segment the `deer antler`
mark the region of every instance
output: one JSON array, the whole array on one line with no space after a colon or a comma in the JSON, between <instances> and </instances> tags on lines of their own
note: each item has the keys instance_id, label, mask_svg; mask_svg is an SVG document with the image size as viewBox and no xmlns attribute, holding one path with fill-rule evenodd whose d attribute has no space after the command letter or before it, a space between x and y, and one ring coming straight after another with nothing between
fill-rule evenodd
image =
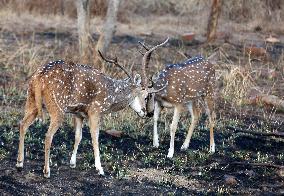
<instances>
[{"instance_id":1,"label":"deer antler","mask_svg":"<svg viewBox=\"0 0 284 196\"><path fill-rule=\"evenodd\" d=\"M141 45L142 45L142 47L148 51L150 50L145 44L140 41L137 42Z\"/></svg>"},{"instance_id":2,"label":"deer antler","mask_svg":"<svg viewBox=\"0 0 284 196\"><path fill-rule=\"evenodd\" d=\"M168 82L161 88L156 90L152 87L153 88L150 88L148 92L151 93L155 93L159 92L163 90L167 87L168 83Z\"/></svg>"},{"instance_id":3,"label":"deer antler","mask_svg":"<svg viewBox=\"0 0 284 196\"><path fill-rule=\"evenodd\" d=\"M116 59L106 59L102 54L100 50L98 50L98 52L101 58L105 61L109 63L113 63L114 64L123 70L131 80L133 80L131 75L123 66L118 63L117 57L114 58Z\"/></svg>"},{"instance_id":4,"label":"deer antler","mask_svg":"<svg viewBox=\"0 0 284 196\"><path fill-rule=\"evenodd\" d=\"M138 42L141 46L142 44L142 47L148 51L151 49L149 48L143 43L139 41ZM146 62L146 68L148 68L148 63L149 63L152 52L148 55L148 56L146 60L147 64ZM142 51L138 51L142 54L143 57L146 53L144 55Z\"/></svg>"},{"instance_id":5,"label":"deer antler","mask_svg":"<svg viewBox=\"0 0 284 196\"><path fill-rule=\"evenodd\" d=\"M169 38L169 36L163 43L159 44L154 47L150 49L143 44L144 43L139 42L147 51L144 55L142 61L142 86L146 87L147 86L147 82L146 69L148 66L150 59L150 57L153 51L160 47L164 45L168 42Z\"/></svg>"}]
</instances>

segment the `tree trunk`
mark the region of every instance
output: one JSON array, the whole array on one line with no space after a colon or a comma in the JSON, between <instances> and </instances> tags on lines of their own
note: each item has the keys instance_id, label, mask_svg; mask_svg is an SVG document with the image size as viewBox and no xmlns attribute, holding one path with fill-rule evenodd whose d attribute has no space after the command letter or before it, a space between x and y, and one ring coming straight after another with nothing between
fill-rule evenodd
<instances>
[{"instance_id":1,"label":"tree trunk","mask_svg":"<svg viewBox=\"0 0 284 196\"><path fill-rule=\"evenodd\" d=\"M207 42L209 42L213 41L216 37L216 32L218 21L219 16L221 11L222 0L213 0L213 5L212 3L211 11L208 22L207 31Z\"/></svg>"},{"instance_id":2,"label":"tree trunk","mask_svg":"<svg viewBox=\"0 0 284 196\"><path fill-rule=\"evenodd\" d=\"M82 64L83 63L89 63L90 61L90 36L90 9L89 0L76 0L77 12L77 19L78 31L79 47L79 51Z\"/></svg>"},{"instance_id":3,"label":"tree trunk","mask_svg":"<svg viewBox=\"0 0 284 196\"><path fill-rule=\"evenodd\" d=\"M108 2L108 6L107 10L106 19L101 33L97 44L95 53L96 55L95 60L96 66L101 65L101 60L97 52L99 50L105 55L107 52L113 36L116 30L117 16L118 9L120 1L121 0L109 0Z\"/></svg>"}]
</instances>

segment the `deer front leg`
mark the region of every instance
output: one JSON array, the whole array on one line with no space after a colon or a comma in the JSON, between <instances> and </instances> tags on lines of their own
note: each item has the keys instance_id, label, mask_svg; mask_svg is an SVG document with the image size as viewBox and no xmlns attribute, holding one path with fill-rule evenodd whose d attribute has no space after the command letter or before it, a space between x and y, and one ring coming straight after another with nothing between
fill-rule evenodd
<instances>
[{"instance_id":1,"label":"deer front leg","mask_svg":"<svg viewBox=\"0 0 284 196\"><path fill-rule=\"evenodd\" d=\"M171 135L170 144L170 148L169 148L167 157L170 158L172 158L174 153L174 144L175 134L179 120L180 116L181 108L181 106L176 106L174 109L174 113L172 123L170 129L170 137Z\"/></svg>"},{"instance_id":2,"label":"deer front leg","mask_svg":"<svg viewBox=\"0 0 284 196\"><path fill-rule=\"evenodd\" d=\"M93 113L89 114L89 123L92 140L94 153L95 159L95 166L97 170L98 170L100 175L104 175L104 173L103 169L101 165L100 158L99 145L98 141L99 135L99 123L100 117L97 111L95 112L91 112Z\"/></svg>"},{"instance_id":3,"label":"deer front leg","mask_svg":"<svg viewBox=\"0 0 284 196\"><path fill-rule=\"evenodd\" d=\"M76 156L78 148L78 144L79 145L82 138L82 132L83 118L77 117L75 117L75 140L73 152L70 160L70 166L71 168L75 168L76 166Z\"/></svg>"},{"instance_id":4,"label":"deer front leg","mask_svg":"<svg viewBox=\"0 0 284 196\"><path fill-rule=\"evenodd\" d=\"M214 101L212 97L206 97L205 100L206 113L207 113L209 119L210 133L210 148L209 152L211 153L215 153L215 149L214 134L214 130L216 115L214 111Z\"/></svg>"},{"instance_id":5,"label":"deer front leg","mask_svg":"<svg viewBox=\"0 0 284 196\"><path fill-rule=\"evenodd\" d=\"M159 137L157 127L159 116L161 109L161 107L159 103L157 102L155 102L154 111L154 121L153 136L153 147L154 147L158 148L159 146Z\"/></svg>"},{"instance_id":6,"label":"deer front leg","mask_svg":"<svg viewBox=\"0 0 284 196\"><path fill-rule=\"evenodd\" d=\"M55 134L59 127L61 122L61 116L60 118L57 114L56 116L50 115L51 119L50 125L47 134L46 132L45 141L45 163L43 173L44 173L44 177L49 178L50 176L50 165L49 167L50 159L49 161L50 153L50 149L52 142L54 134Z\"/></svg>"},{"instance_id":7,"label":"deer front leg","mask_svg":"<svg viewBox=\"0 0 284 196\"><path fill-rule=\"evenodd\" d=\"M213 111L213 115L212 113L209 119L210 129L210 148L209 152L211 153L215 153L215 145L214 136L214 132L215 118L211 116L214 115L215 115Z\"/></svg>"},{"instance_id":8,"label":"deer front leg","mask_svg":"<svg viewBox=\"0 0 284 196\"><path fill-rule=\"evenodd\" d=\"M187 150L190 142L190 140L192 136L192 134L197 123L199 119L199 112L197 106L198 105L194 102L192 102L187 105L188 109L191 114L191 123L189 128L188 131L186 138L182 146L181 145L181 150Z\"/></svg>"},{"instance_id":9,"label":"deer front leg","mask_svg":"<svg viewBox=\"0 0 284 196\"><path fill-rule=\"evenodd\" d=\"M27 113L24 118L20 123L20 132L19 143L18 154L16 166L17 168L21 168L23 167L24 157L24 140L26 132L28 128L33 122L35 119L37 115L37 110L35 109L30 112Z\"/></svg>"}]
</instances>

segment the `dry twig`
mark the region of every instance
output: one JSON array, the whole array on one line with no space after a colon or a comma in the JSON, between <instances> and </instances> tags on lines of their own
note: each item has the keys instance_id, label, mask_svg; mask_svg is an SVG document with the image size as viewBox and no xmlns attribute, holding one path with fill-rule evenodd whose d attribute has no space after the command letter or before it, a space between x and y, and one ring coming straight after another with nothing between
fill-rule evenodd
<instances>
[{"instance_id":1,"label":"dry twig","mask_svg":"<svg viewBox=\"0 0 284 196\"><path fill-rule=\"evenodd\" d=\"M239 162L235 161L237 162L232 162L229 164L238 165L252 166L259 167L270 167L280 169L284 169L284 166L283 165L279 165L268 163L255 163L243 162Z\"/></svg>"},{"instance_id":2,"label":"dry twig","mask_svg":"<svg viewBox=\"0 0 284 196\"><path fill-rule=\"evenodd\" d=\"M247 130L243 130L243 129L231 126L226 126L226 128L231 130L239 132L246 133L254 135L265 136L283 137L284 139L284 132L268 132L270 133L264 132L255 131Z\"/></svg>"}]
</instances>

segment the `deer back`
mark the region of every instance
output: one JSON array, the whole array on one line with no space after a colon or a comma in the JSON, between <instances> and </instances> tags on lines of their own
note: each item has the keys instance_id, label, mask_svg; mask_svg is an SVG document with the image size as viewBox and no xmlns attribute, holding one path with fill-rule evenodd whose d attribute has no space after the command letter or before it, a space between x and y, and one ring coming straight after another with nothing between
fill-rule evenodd
<instances>
[{"instance_id":1,"label":"deer back","mask_svg":"<svg viewBox=\"0 0 284 196\"><path fill-rule=\"evenodd\" d=\"M54 61L42 67L36 74L40 79L42 86L43 97L49 100L53 100L62 112L69 112L73 113L80 112L87 112L89 107L97 107L104 113L115 101L119 102L119 100L125 100L125 96L129 95L131 91L131 88L126 88L130 85L128 81L116 80L106 76L97 70L87 65L80 65L72 63L67 63L63 61ZM123 94L123 96L119 95Z\"/></svg>"},{"instance_id":2,"label":"deer back","mask_svg":"<svg viewBox=\"0 0 284 196\"><path fill-rule=\"evenodd\" d=\"M213 87L215 75L215 71L213 65L202 57L195 57L182 63L176 64L167 65L165 69L158 73L157 79L154 79L154 88L156 89L160 88L165 85L168 85L165 89L155 95L161 98L166 101L172 103L184 103L198 97L205 96L213 94Z\"/></svg>"}]
</instances>

